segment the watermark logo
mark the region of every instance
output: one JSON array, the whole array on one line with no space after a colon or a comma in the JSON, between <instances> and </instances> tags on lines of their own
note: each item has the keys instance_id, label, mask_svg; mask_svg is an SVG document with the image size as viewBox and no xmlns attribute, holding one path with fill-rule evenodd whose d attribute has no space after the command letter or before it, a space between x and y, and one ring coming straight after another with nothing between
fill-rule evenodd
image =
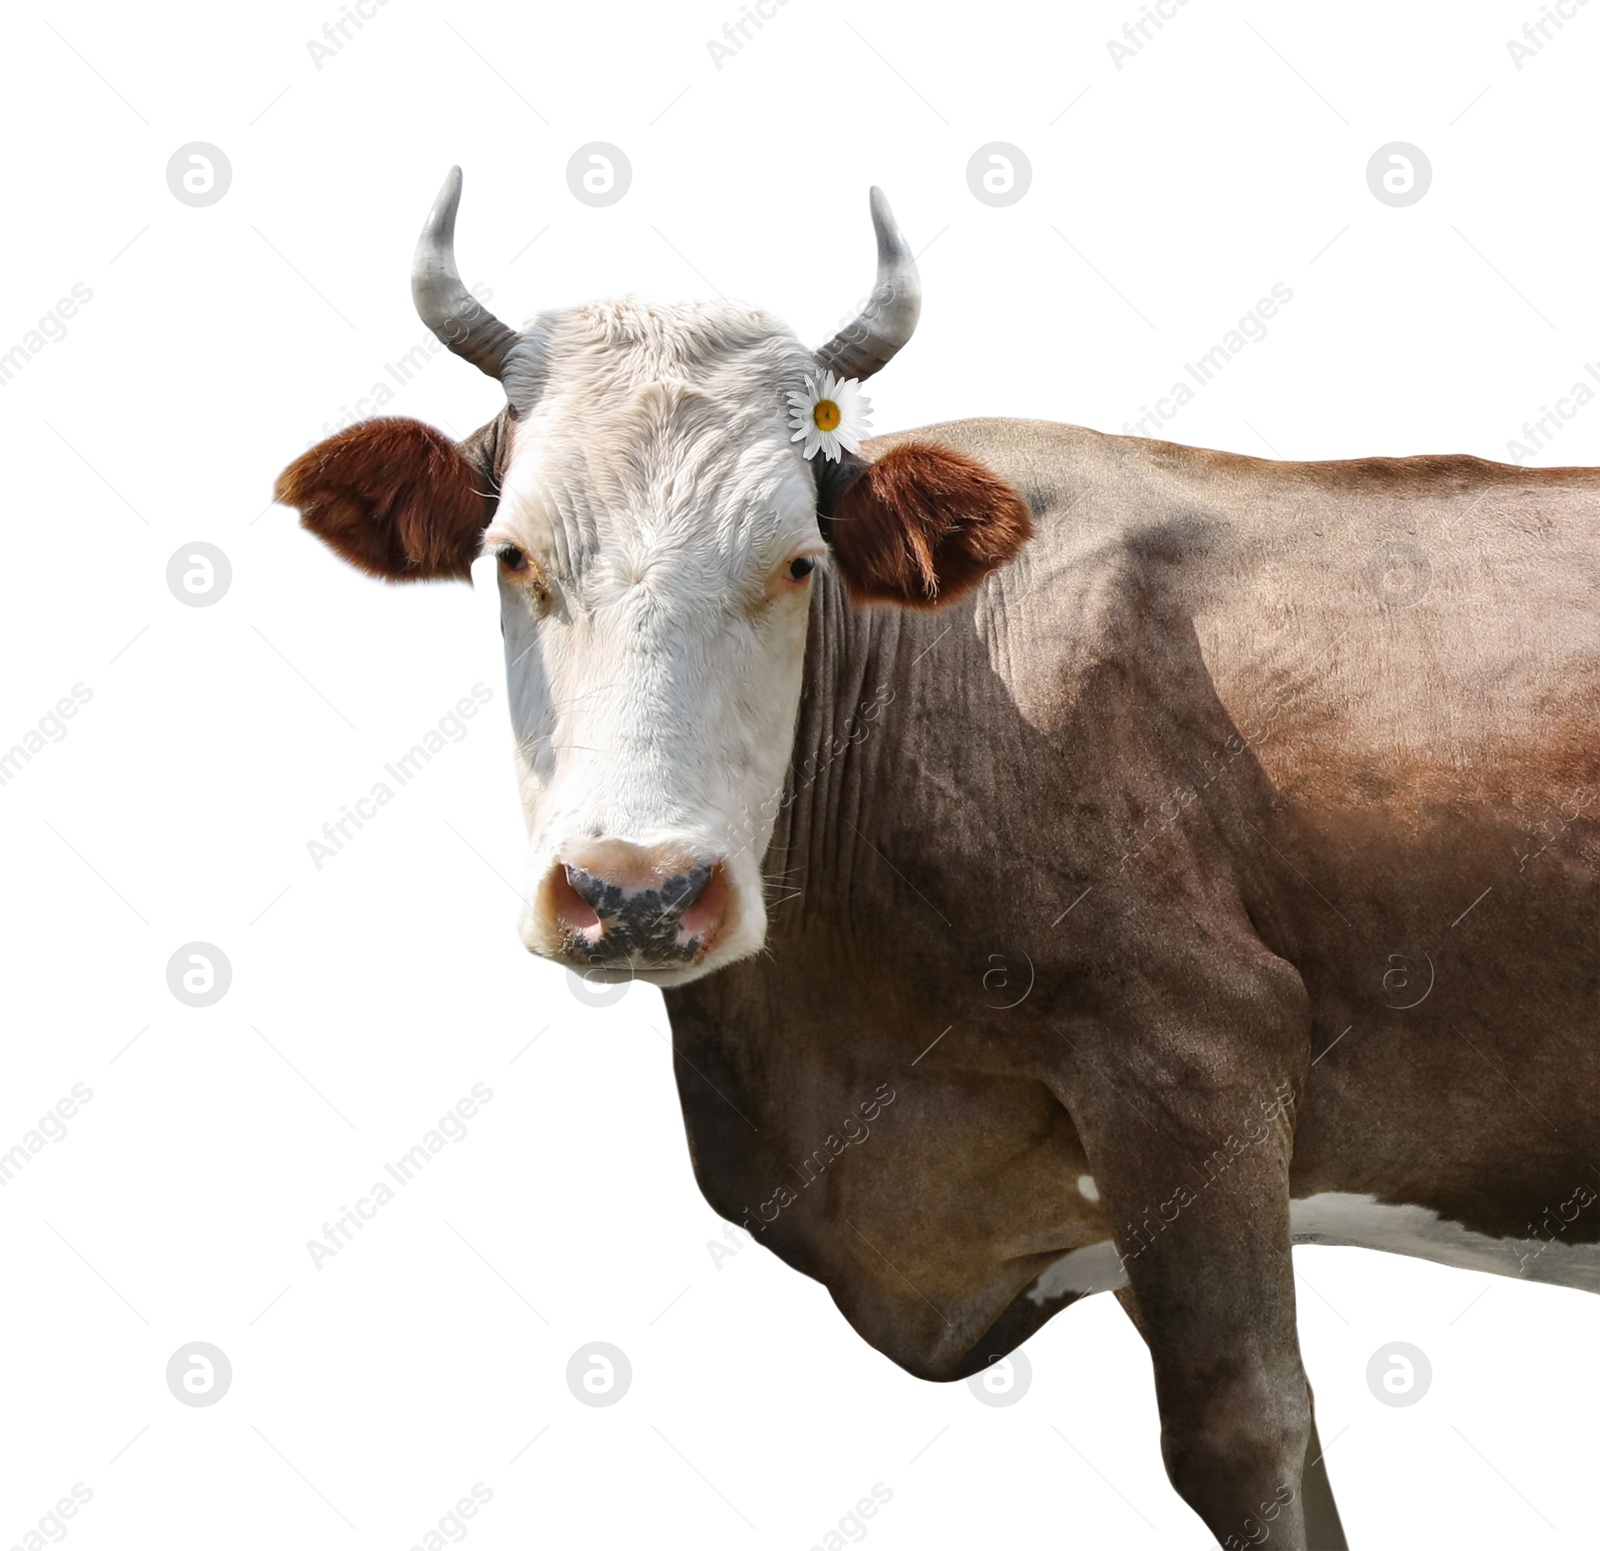
<instances>
[{"instance_id":1,"label":"watermark logo","mask_svg":"<svg viewBox=\"0 0 1600 1551\"><path fill-rule=\"evenodd\" d=\"M73 1084L69 1094L59 1099L53 1107L42 1115L34 1126L26 1131L19 1142L0 1155L0 1188L7 1187L27 1165L30 1159L44 1152L47 1143L59 1143L69 1134L66 1123L78 1115L80 1106L88 1104L94 1098L94 1091L85 1083L80 1081Z\"/></svg>"},{"instance_id":2,"label":"watermark logo","mask_svg":"<svg viewBox=\"0 0 1600 1551\"><path fill-rule=\"evenodd\" d=\"M180 202L193 207L207 207L220 201L231 187L232 173L230 160L219 147L207 142L191 142L183 145L173 152L166 167L166 180L170 191Z\"/></svg>"},{"instance_id":3,"label":"watermark logo","mask_svg":"<svg viewBox=\"0 0 1600 1551\"><path fill-rule=\"evenodd\" d=\"M1138 16L1123 25L1120 38L1107 39L1106 45L1109 56L1116 70L1121 71L1127 62L1137 57L1153 39L1154 33L1176 18L1180 7L1187 4L1189 0L1151 0L1151 3L1141 5Z\"/></svg>"},{"instance_id":4,"label":"watermark logo","mask_svg":"<svg viewBox=\"0 0 1600 1551\"><path fill-rule=\"evenodd\" d=\"M30 1528L17 1537L12 1551L42 1551L47 1542L54 1543L65 1539L69 1531L65 1521L75 1518L81 1508L93 1499L95 1493L83 1481L77 1481L70 1487L70 1494L59 1498L52 1509L41 1516L36 1522L36 1528Z\"/></svg>"},{"instance_id":5,"label":"watermark logo","mask_svg":"<svg viewBox=\"0 0 1600 1551\"><path fill-rule=\"evenodd\" d=\"M375 381L365 394L356 398L353 406L348 403L341 404L339 418L323 421L320 435L305 442L308 447L380 412L417 378L423 368L446 349L445 341L426 330L412 347L384 365L383 370L389 381ZM493 289L483 282L476 282L468 289L473 298L485 304L493 299Z\"/></svg>"},{"instance_id":6,"label":"watermark logo","mask_svg":"<svg viewBox=\"0 0 1600 1551\"><path fill-rule=\"evenodd\" d=\"M870 1496L865 1495L830 1528L822 1534L814 1544L810 1551L838 1551L848 1542L853 1543L864 1539L870 1531L866 1522L872 1519L893 1499L894 1491L880 1480L872 1485Z\"/></svg>"},{"instance_id":7,"label":"watermark logo","mask_svg":"<svg viewBox=\"0 0 1600 1551\"><path fill-rule=\"evenodd\" d=\"M387 4L389 0L352 0L351 4L341 5L339 15L331 21L325 23L321 30L322 42L315 38L306 40L306 48L316 70L321 71L326 61L335 58L352 39L352 28L358 31L364 27L365 22L376 18L379 6Z\"/></svg>"},{"instance_id":8,"label":"watermark logo","mask_svg":"<svg viewBox=\"0 0 1600 1551\"><path fill-rule=\"evenodd\" d=\"M57 743L65 738L69 730L65 723L77 715L79 709L93 698L93 689L80 681L72 686L70 696L59 697L52 711L48 711L9 748L0 752L0 787L10 783L36 755L43 752L48 742Z\"/></svg>"},{"instance_id":9,"label":"watermark logo","mask_svg":"<svg viewBox=\"0 0 1600 1551\"><path fill-rule=\"evenodd\" d=\"M723 1226L723 1235L729 1248L713 1239L706 1240L706 1247L714 1267L720 1272L723 1261L737 1255L743 1247L754 1242L749 1233L730 1222Z\"/></svg>"},{"instance_id":10,"label":"watermark logo","mask_svg":"<svg viewBox=\"0 0 1600 1551\"><path fill-rule=\"evenodd\" d=\"M1384 1005L1392 1010L1408 1010L1421 1004L1430 995L1435 983L1435 967L1429 954L1404 948L1385 955L1380 981Z\"/></svg>"},{"instance_id":11,"label":"watermark logo","mask_svg":"<svg viewBox=\"0 0 1600 1551\"><path fill-rule=\"evenodd\" d=\"M321 837L306 840L307 854L316 872L342 852L358 831L371 821L450 744L459 743L469 735L469 723L492 698L492 692L479 680L472 687L470 696L459 697L453 710L440 717L405 754L383 767L388 780L374 781L367 794L341 806L341 814L322 825Z\"/></svg>"},{"instance_id":12,"label":"watermark logo","mask_svg":"<svg viewBox=\"0 0 1600 1551\"><path fill-rule=\"evenodd\" d=\"M430 1551L447 1543L464 1539L468 1533L468 1525L462 1521L474 1519L484 1506L494 1499L494 1490L485 1483L479 1480L472 1485L469 1496L465 1495L458 1499L451 1510L444 1514L418 1538L413 1551L426 1547Z\"/></svg>"},{"instance_id":13,"label":"watermark logo","mask_svg":"<svg viewBox=\"0 0 1600 1551\"><path fill-rule=\"evenodd\" d=\"M1141 419L1125 421L1122 429L1127 435L1159 435L1163 424L1172 420L1206 388L1230 362L1244 352L1247 346L1258 344L1268 337L1270 321L1294 299L1295 293L1286 282L1272 283L1269 294L1260 298L1211 348L1182 367L1193 383L1179 380L1153 405L1141 405Z\"/></svg>"},{"instance_id":14,"label":"watermark logo","mask_svg":"<svg viewBox=\"0 0 1600 1551\"><path fill-rule=\"evenodd\" d=\"M231 964L223 950L208 942L196 941L184 945L176 950L169 960L166 970L167 984L175 998L191 1007L205 1007L213 1005L225 996L231 984Z\"/></svg>"},{"instance_id":15,"label":"watermark logo","mask_svg":"<svg viewBox=\"0 0 1600 1551\"><path fill-rule=\"evenodd\" d=\"M1538 56L1552 39L1552 26L1558 31L1564 29L1565 22L1576 18L1580 6L1587 4L1589 0L1553 0L1553 4L1542 5L1539 18L1524 24L1521 30L1522 37L1509 39L1506 45L1510 57L1516 69L1520 72L1527 61Z\"/></svg>"},{"instance_id":16,"label":"watermark logo","mask_svg":"<svg viewBox=\"0 0 1600 1551\"><path fill-rule=\"evenodd\" d=\"M989 142L974 151L966 167L967 184L974 197L984 204L994 207L1010 206L1020 201L1030 189L1032 178L1031 161L1020 148L1007 142Z\"/></svg>"},{"instance_id":17,"label":"watermark logo","mask_svg":"<svg viewBox=\"0 0 1600 1551\"><path fill-rule=\"evenodd\" d=\"M1370 157L1366 170L1366 178L1369 189L1378 200L1393 207L1408 207L1420 201L1428 193L1432 180L1432 165L1425 153L1414 145L1404 142L1391 142L1379 147Z\"/></svg>"},{"instance_id":18,"label":"watermark logo","mask_svg":"<svg viewBox=\"0 0 1600 1551\"><path fill-rule=\"evenodd\" d=\"M1035 971L1030 957L1025 952L1021 955L1025 969L1017 969L1005 954L993 953L988 955L988 967L982 977L982 986L986 994L985 1005L995 1010L1009 1010L1019 1005L1031 993L1035 979Z\"/></svg>"},{"instance_id":19,"label":"watermark logo","mask_svg":"<svg viewBox=\"0 0 1600 1551\"><path fill-rule=\"evenodd\" d=\"M631 1362L620 1348L605 1342L592 1342L578 1348L569 1359L566 1371L566 1379L569 1390L580 1403L593 1407L612 1406L623 1399L631 1386L632 1378Z\"/></svg>"},{"instance_id":20,"label":"watermark logo","mask_svg":"<svg viewBox=\"0 0 1600 1551\"><path fill-rule=\"evenodd\" d=\"M193 1407L206 1407L217 1403L227 1394L232 1382L231 1361L221 1349L208 1342L191 1342L179 1347L169 1358L166 1369L166 1380L169 1390L180 1403Z\"/></svg>"},{"instance_id":21,"label":"watermark logo","mask_svg":"<svg viewBox=\"0 0 1600 1551\"><path fill-rule=\"evenodd\" d=\"M601 1008L614 1005L624 998L632 986L632 970L628 966L628 979L615 982L595 977L601 972L592 969L582 973L569 969L566 973L566 982L570 994L583 1006L591 1008Z\"/></svg>"},{"instance_id":22,"label":"watermark logo","mask_svg":"<svg viewBox=\"0 0 1600 1551\"><path fill-rule=\"evenodd\" d=\"M378 1179L351 1209L342 1203L337 1217L323 1224L322 1240L308 1239L305 1244L313 1266L320 1272L325 1261L338 1255L388 1205L398 1198L397 1186L402 1190L428 1170L433 1160L446 1152L448 1144L462 1143L470 1133L468 1122L478 1118L481 1108L493 1101L494 1091L483 1081L473 1083L469 1096L463 1096L426 1131L420 1141L394 1161L385 1161L382 1167L394 1184Z\"/></svg>"},{"instance_id":23,"label":"watermark logo","mask_svg":"<svg viewBox=\"0 0 1600 1551\"><path fill-rule=\"evenodd\" d=\"M968 1388L977 1400L988 1407L1005 1407L1015 1404L1025 1396L1031 1386L1032 1378L1031 1364L1025 1353L1018 1351L1003 1357L981 1372L973 1375L967 1380Z\"/></svg>"},{"instance_id":24,"label":"watermark logo","mask_svg":"<svg viewBox=\"0 0 1600 1551\"><path fill-rule=\"evenodd\" d=\"M1527 1225L1528 1232L1539 1240L1537 1249L1518 1250L1518 1274L1525 1274L1529 1260L1537 1259L1578 1216L1598 1199L1595 1190L1580 1182L1570 1197L1558 1206L1547 1208L1542 1215L1542 1221L1538 1226L1531 1220Z\"/></svg>"},{"instance_id":25,"label":"watermark logo","mask_svg":"<svg viewBox=\"0 0 1600 1551\"><path fill-rule=\"evenodd\" d=\"M824 1171L853 1145L863 1145L872 1135L871 1124L877 1122L884 1109L895 1101L896 1093L887 1082L877 1084L873 1097L858 1103L859 1118L853 1113L846 1115L837 1130L830 1132L823 1143L801 1160L799 1166L789 1165L790 1171L802 1181L803 1190L823 1176ZM783 1210L801 1199L787 1184L780 1183L771 1197L757 1204L756 1212L761 1220L760 1232L765 1232L765 1226L777 1220ZM750 1233L751 1211L747 1206L740 1227ZM775 1208L770 1215L765 1210L769 1204Z\"/></svg>"},{"instance_id":26,"label":"watermark logo","mask_svg":"<svg viewBox=\"0 0 1600 1551\"><path fill-rule=\"evenodd\" d=\"M721 42L714 38L707 40L706 45L711 60L717 70L722 70L726 61L736 58L748 42L752 41L751 26L760 31L765 22L776 18L779 6L788 4L790 0L753 0L753 4L741 4L738 16L723 25L721 32L726 42Z\"/></svg>"},{"instance_id":27,"label":"watermark logo","mask_svg":"<svg viewBox=\"0 0 1600 1551\"><path fill-rule=\"evenodd\" d=\"M1190 1166L1204 1191L1222 1178L1248 1149L1282 1137L1291 1123L1295 1099L1292 1085L1280 1080L1270 1098L1257 1100L1260 1118L1247 1112L1237 1131L1229 1133L1207 1157ZM1177 1221L1183 1212L1203 1198L1186 1183L1179 1182L1171 1195L1155 1206L1147 1206L1138 1222L1128 1221L1117 1236L1121 1246L1119 1268L1126 1275L1129 1262L1154 1243L1157 1235Z\"/></svg>"},{"instance_id":28,"label":"watermark logo","mask_svg":"<svg viewBox=\"0 0 1600 1551\"><path fill-rule=\"evenodd\" d=\"M220 601L230 588L232 575L231 564L225 553L215 545L201 540L181 546L169 559L166 569L166 580L169 591L180 603L197 608L208 607Z\"/></svg>"},{"instance_id":29,"label":"watermark logo","mask_svg":"<svg viewBox=\"0 0 1600 1551\"><path fill-rule=\"evenodd\" d=\"M1380 1403L1393 1407L1405 1407L1421 1402L1431 1386L1432 1373L1430 1360L1420 1348L1405 1342L1393 1342L1380 1347L1372 1354L1367 1366L1366 1377L1369 1390Z\"/></svg>"},{"instance_id":30,"label":"watermark logo","mask_svg":"<svg viewBox=\"0 0 1600 1551\"><path fill-rule=\"evenodd\" d=\"M1506 442L1507 460L1520 465L1545 450L1566 427L1596 396L1595 388L1580 380L1572 385L1567 395L1557 398L1554 407L1542 403L1540 417L1525 421L1521 429L1522 439L1512 438ZM1600 383L1600 362L1583 362L1583 369L1595 382Z\"/></svg>"},{"instance_id":31,"label":"watermark logo","mask_svg":"<svg viewBox=\"0 0 1600 1551\"><path fill-rule=\"evenodd\" d=\"M1365 568L1367 583L1383 605L1395 608L1407 608L1419 602L1431 588L1432 570L1428 556L1417 546L1403 540L1383 544L1368 557Z\"/></svg>"},{"instance_id":32,"label":"watermark logo","mask_svg":"<svg viewBox=\"0 0 1600 1551\"><path fill-rule=\"evenodd\" d=\"M81 305L85 305L94 298L94 291L85 282L75 282L70 289L70 294L59 299L52 310L40 317L35 327L27 330L16 344L0 354L0 387L7 386L32 357L40 353L47 344L62 341L67 335L66 322L76 316Z\"/></svg>"},{"instance_id":33,"label":"watermark logo","mask_svg":"<svg viewBox=\"0 0 1600 1551\"><path fill-rule=\"evenodd\" d=\"M627 194L632 178L631 162L621 148L607 142L590 142L574 151L567 165L566 176L569 190L580 202L593 207L606 207L618 202Z\"/></svg>"}]
</instances>

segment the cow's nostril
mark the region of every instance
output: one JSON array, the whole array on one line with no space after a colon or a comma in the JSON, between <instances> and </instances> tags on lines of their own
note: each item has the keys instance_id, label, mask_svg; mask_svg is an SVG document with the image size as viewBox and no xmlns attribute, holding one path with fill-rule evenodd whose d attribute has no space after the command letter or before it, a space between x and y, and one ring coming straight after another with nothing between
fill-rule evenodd
<instances>
[{"instance_id":1,"label":"cow's nostril","mask_svg":"<svg viewBox=\"0 0 1600 1551\"><path fill-rule=\"evenodd\" d=\"M696 900L703 894L712 876L712 867L704 866L685 875L665 880L660 891L664 910L675 916L681 915Z\"/></svg>"},{"instance_id":2,"label":"cow's nostril","mask_svg":"<svg viewBox=\"0 0 1600 1551\"><path fill-rule=\"evenodd\" d=\"M566 864L563 869L568 888L597 916L616 915L626 892L622 886L598 876L575 864Z\"/></svg>"},{"instance_id":3,"label":"cow's nostril","mask_svg":"<svg viewBox=\"0 0 1600 1551\"><path fill-rule=\"evenodd\" d=\"M589 931L599 925L599 916L590 899L575 887L571 877L572 869L566 869L557 873L551 881L551 905L563 931L568 934Z\"/></svg>"},{"instance_id":4,"label":"cow's nostril","mask_svg":"<svg viewBox=\"0 0 1600 1551\"><path fill-rule=\"evenodd\" d=\"M686 941L698 940L715 931L727 914L731 898L731 888L726 869L720 866L704 869L692 892L681 904L677 919L679 939Z\"/></svg>"}]
</instances>

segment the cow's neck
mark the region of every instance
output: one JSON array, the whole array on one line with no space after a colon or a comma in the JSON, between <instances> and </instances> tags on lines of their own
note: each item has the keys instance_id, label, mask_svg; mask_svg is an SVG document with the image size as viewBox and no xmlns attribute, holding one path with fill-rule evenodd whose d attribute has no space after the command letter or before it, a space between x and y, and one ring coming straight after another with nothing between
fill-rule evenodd
<instances>
[{"instance_id":1,"label":"cow's neck","mask_svg":"<svg viewBox=\"0 0 1600 1551\"><path fill-rule=\"evenodd\" d=\"M859 800L852 800L890 754L895 701L906 696L906 666L920 648L918 626L926 620L889 608L851 608L836 577L824 574L818 578L808 633L804 677L789 777L765 862L773 938L792 937L804 921L814 926L836 896L831 882L851 865L855 852L867 839L870 817Z\"/></svg>"}]
</instances>

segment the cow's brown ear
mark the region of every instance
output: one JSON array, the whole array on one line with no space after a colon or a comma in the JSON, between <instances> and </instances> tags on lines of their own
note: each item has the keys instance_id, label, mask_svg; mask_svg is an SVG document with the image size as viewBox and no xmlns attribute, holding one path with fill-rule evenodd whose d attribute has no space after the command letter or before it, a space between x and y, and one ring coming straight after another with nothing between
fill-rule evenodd
<instances>
[{"instance_id":1,"label":"cow's brown ear","mask_svg":"<svg viewBox=\"0 0 1600 1551\"><path fill-rule=\"evenodd\" d=\"M853 601L923 609L939 609L967 594L992 570L1009 561L1032 535L1031 513L1022 495L1007 481L967 456L935 444L911 442L894 447L860 472L834 499L827 531L837 568Z\"/></svg>"},{"instance_id":2,"label":"cow's brown ear","mask_svg":"<svg viewBox=\"0 0 1600 1551\"><path fill-rule=\"evenodd\" d=\"M300 510L302 524L352 565L390 582L448 578L466 579L497 501L492 456L499 438L481 432L459 445L433 427L409 418L380 418L356 424L311 448L279 474L274 498Z\"/></svg>"}]
</instances>

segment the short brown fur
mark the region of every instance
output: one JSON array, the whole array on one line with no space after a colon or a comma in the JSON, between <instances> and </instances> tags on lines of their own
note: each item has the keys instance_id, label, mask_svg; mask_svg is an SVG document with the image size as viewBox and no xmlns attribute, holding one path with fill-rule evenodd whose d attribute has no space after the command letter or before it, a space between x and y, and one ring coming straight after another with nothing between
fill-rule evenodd
<instances>
[{"instance_id":1,"label":"short brown fur","mask_svg":"<svg viewBox=\"0 0 1600 1551\"><path fill-rule=\"evenodd\" d=\"M833 509L830 537L836 563L852 601L926 609L945 607L972 590L990 571L1008 561L1033 534L1031 511L1016 487L971 458L935 444L911 442L897 446L872 463L839 497Z\"/></svg>"},{"instance_id":2,"label":"short brown fur","mask_svg":"<svg viewBox=\"0 0 1600 1551\"><path fill-rule=\"evenodd\" d=\"M406 418L381 418L357 424L311 448L282 472L275 487L275 499L300 510L302 524L353 565L383 580L466 579L496 502L480 471L447 436L422 422Z\"/></svg>"}]
</instances>

